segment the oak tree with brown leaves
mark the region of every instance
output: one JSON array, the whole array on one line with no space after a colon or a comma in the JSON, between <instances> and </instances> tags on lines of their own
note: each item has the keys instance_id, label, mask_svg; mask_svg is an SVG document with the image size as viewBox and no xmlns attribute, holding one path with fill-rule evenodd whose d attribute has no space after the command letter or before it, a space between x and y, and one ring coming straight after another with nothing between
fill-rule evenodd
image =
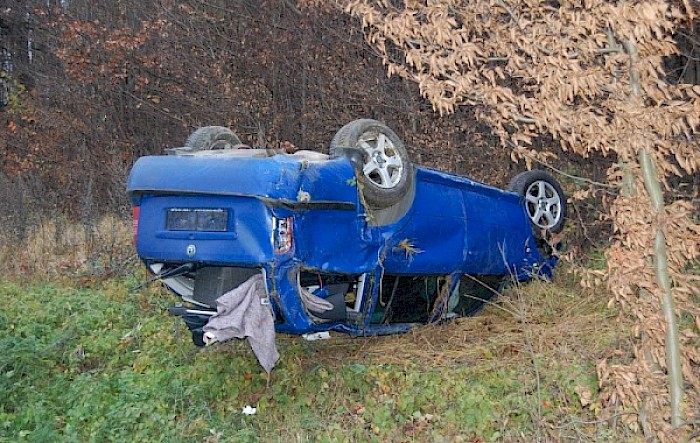
<instances>
[{"instance_id":1,"label":"oak tree with brown leaves","mask_svg":"<svg viewBox=\"0 0 700 443\"><path fill-rule=\"evenodd\" d=\"M698 390L691 390L683 397L684 378L695 387L700 386L698 340L692 325L678 332L678 315L694 317L695 327L700 327L700 309L692 299L700 292L697 278L685 272L688 264L700 257L700 230L692 203L676 197L670 179L696 173L700 168L697 132L700 128L700 86L668 83L664 69L664 59L679 52L673 37L675 29L692 21L696 14L689 1L678 4L661 0L621 1L599 0L431 0L427 1L351 0L344 4L347 12L361 20L368 42L381 54L389 73L415 81L438 113L452 113L459 105L475 106L478 118L488 123L506 149L511 149L513 158L547 163L558 151L534 149L534 142L544 137L556 141L561 150L587 157L597 153L613 157L615 162L608 172L609 183L619 190L608 210L614 225L614 235L606 253L609 268L605 275L613 300L633 324L636 339L632 361L602 360L598 367L603 400L616 411L636 412L622 417L633 428L641 427L648 436L670 441L688 433L698 417L685 421L689 415L697 414Z\"/></svg>"}]
</instances>

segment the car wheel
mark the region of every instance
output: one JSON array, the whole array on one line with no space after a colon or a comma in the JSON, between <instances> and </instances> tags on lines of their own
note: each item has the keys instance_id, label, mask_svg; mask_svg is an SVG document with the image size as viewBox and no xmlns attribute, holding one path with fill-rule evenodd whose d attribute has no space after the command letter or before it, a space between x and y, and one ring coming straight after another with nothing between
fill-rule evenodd
<instances>
[{"instance_id":1,"label":"car wheel","mask_svg":"<svg viewBox=\"0 0 700 443\"><path fill-rule=\"evenodd\" d=\"M510 182L508 189L524 197L524 201L527 214L536 232L555 233L561 232L564 228L566 216L566 197L561 187L553 177L541 170L532 170L517 175Z\"/></svg>"},{"instance_id":2,"label":"car wheel","mask_svg":"<svg viewBox=\"0 0 700 443\"><path fill-rule=\"evenodd\" d=\"M226 127L218 126L206 126L198 129L189 136L185 142L185 147L191 148L189 152L205 150L234 149L241 145L241 141L235 133Z\"/></svg>"},{"instance_id":3,"label":"car wheel","mask_svg":"<svg viewBox=\"0 0 700 443\"><path fill-rule=\"evenodd\" d=\"M370 119L358 119L344 126L333 137L330 148L330 154L332 158L347 156L351 158L356 166L362 194L367 204L371 207L377 209L385 208L395 204L400 201L411 187L413 178L413 167L403 143L393 131L381 122Z\"/></svg>"}]
</instances>

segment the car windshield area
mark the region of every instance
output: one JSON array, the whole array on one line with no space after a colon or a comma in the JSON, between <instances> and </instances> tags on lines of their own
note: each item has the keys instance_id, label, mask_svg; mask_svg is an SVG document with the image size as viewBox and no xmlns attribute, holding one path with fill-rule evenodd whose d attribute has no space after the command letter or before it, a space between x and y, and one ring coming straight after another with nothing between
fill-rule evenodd
<instances>
[{"instance_id":1,"label":"car windshield area","mask_svg":"<svg viewBox=\"0 0 700 443\"><path fill-rule=\"evenodd\" d=\"M406 323L427 323L434 315L433 310L436 302L440 297L441 292L447 290L449 285L449 276L425 276L397 275L385 274L382 279L377 303L370 323L377 324Z\"/></svg>"},{"instance_id":2,"label":"car windshield area","mask_svg":"<svg viewBox=\"0 0 700 443\"><path fill-rule=\"evenodd\" d=\"M450 276L429 276L397 275L385 274L382 279L378 300L372 316L371 323L376 324L409 323L427 323L436 319L441 313L446 302L447 313L444 317L465 316L474 315L499 293L505 280L500 276L481 276L463 275L455 285L451 293L447 294L451 285Z\"/></svg>"},{"instance_id":3,"label":"car windshield area","mask_svg":"<svg viewBox=\"0 0 700 443\"><path fill-rule=\"evenodd\" d=\"M469 275L465 274L460 279L449 298L448 305L448 312L453 315L460 316L472 316L478 312L493 299L503 291L511 283L511 278L506 276L495 275Z\"/></svg>"}]
</instances>

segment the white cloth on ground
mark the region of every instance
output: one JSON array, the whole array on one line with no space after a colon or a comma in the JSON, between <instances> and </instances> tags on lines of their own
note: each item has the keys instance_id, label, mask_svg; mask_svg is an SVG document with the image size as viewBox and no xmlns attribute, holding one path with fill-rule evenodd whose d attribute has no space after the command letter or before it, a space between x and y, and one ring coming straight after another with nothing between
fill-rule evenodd
<instances>
[{"instance_id":1,"label":"white cloth on ground","mask_svg":"<svg viewBox=\"0 0 700 443\"><path fill-rule=\"evenodd\" d=\"M210 318L208 322L203 328L205 334L204 338L207 345L216 342L228 340L232 338L247 339L260 364L269 373L280 357L276 347L275 338L274 320L270 307L261 303L267 296L264 281L261 274L256 274L239 286L217 298L217 313Z\"/></svg>"}]
</instances>

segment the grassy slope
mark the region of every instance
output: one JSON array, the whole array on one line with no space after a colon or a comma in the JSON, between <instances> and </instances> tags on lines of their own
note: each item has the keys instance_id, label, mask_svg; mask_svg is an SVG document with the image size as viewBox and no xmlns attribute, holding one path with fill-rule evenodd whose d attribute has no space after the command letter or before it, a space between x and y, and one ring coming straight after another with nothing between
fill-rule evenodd
<instances>
[{"instance_id":1,"label":"grassy slope","mask_svg":"<svg viewBox=\"0 0 700 443\"><path fill-rule=\"evenodd\" d=\"M397 442L404 441L563 441L621 440L595 421L596 404L586 402L597 391L595 364L619 338L613 314L605 308L604 301L581 293L572 282L532 283L520 291L512 290L479 316L419 330L401 336L355 339L336 334L330 341L308 343L296 337L277 336L282 359L269 380L244 342L237 341L200 351L191 345L186 328L167 316L165 308L174 299L155 286L130 295L135 277L79 288L70 283L16 283L0 280L0 441L74 441L221 442L270 441L290 442L357 441ZM254 416L241 415L241 408L249 404L259 408Z\"/></svg>"}]
</instances>

